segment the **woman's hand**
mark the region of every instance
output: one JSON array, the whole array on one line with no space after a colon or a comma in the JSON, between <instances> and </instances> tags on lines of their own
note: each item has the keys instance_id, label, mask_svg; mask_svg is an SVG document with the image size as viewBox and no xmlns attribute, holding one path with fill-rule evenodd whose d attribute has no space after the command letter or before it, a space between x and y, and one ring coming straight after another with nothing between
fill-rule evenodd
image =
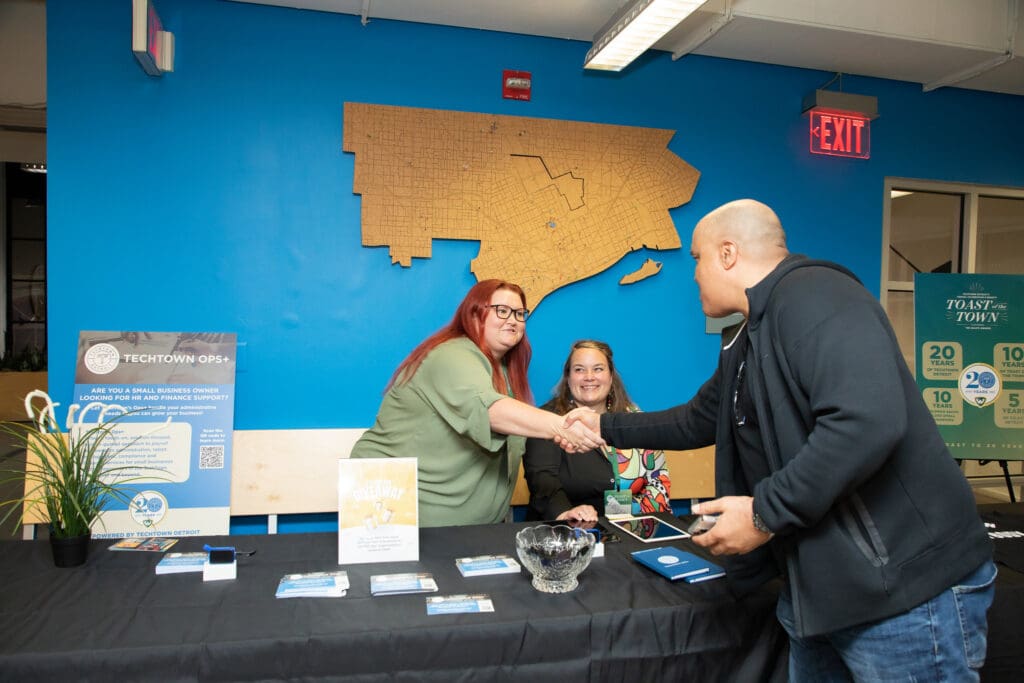
<instances>
[{"instance_id":1,"label":"woman's hand","mask_svg":"<svg viewBox=\"0 0 1024 683\"><path fill-rule=\"evenodd\" d=\"M577 506L566 511L557 516L555 520L572 520L586 522L594 522L598 521L598 514L596 510L593 506L584 504Z\"/></svg>"},{"instance_id":2,"label":"woman's hand","mask_svg":"<svg viewBox=\"0 0 1024 683\"><path fill-rule=\"evenodd\" d=\"M558 416L554 416L555 420L553 426L554 433L553 440L561 448L567 452L572 453L586 452L605 445L603 439L583 421L575 421L570 424ZM588 409L576 409L580 410L590 410ZM596 417L598 413L593 413Z\"/></svg>"},{"instance_id":3,"label":"woman's hand","mask_svg":"<svg viewBox=\"0 0 1024 683\"><path fill-rule=\"evenodd\" d=\"M589 451L605 444L600 435L596 433L583 422L564 424L565 418L554 413L531 406L510 397L505 397L493 402L487 410L492 430L499 433L554 440L562 449L572 453Z\"/></svg>"}]
</instances>

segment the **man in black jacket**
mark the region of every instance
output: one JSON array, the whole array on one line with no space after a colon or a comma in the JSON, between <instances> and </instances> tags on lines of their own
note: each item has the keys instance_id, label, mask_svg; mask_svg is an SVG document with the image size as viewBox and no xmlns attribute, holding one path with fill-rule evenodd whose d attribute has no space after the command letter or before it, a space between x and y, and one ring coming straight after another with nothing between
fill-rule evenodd
<instances>
[{"instance_id":1,"label":"man in black jacket","mask_svg":"<svg viewBox=\"0 0 1024 683\"><path fill-rule=\"evenodd\" d=\"M785 579L777 613L790 638L790 679L796 681L853 680L977 680L986 648L986 613L993 597L995 572L990 542L977 514L971 490L946 447L906 365L884 310L856 278L839 265L789 254L781 224L771 208L752 200L737 200L712 211L695 227L691 248L703 311L712 318L742 312L746 322L726 335L716 372L688 403L660 412L595 416L577 408L567 420L581 419L614 446L687 450L715 443L717 499L695 507L694 512L719 515L715 528L693 540L717 555L725 555L730 584L741 594L778 573Z\"/></svg>"}]
</instances>

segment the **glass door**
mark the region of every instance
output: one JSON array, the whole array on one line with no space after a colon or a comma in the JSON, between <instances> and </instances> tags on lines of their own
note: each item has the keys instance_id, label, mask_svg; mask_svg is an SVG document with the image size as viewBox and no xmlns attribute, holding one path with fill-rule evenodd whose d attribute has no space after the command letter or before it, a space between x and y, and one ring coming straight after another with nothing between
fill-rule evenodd
<instances>
[{"instance_id":1,"label":"glass door","mask_svg":"<svg viewBox=\"0 0 1024 683\"><path fill-rule=\"evenodd\" d=\"M885 184L883 237L881 301L892 323L908 366L915 372L913 281L915 272L1024 274L1024 190L905 179L887 179ZM1009 496L1002 482L1003 470L994 461L982 466L977 460L964 460L964 472L976 482L983 482L987 494L1005 500ZM1022 470L1022 462L1009 462L1010 474L1019 475Z\"/></svg>"},{"instance_id":2,"label":"glass door","mask_svg":"<svg viewBox=\"0 0 1024 683\"><path fill-rule=\"evenodd\" d=\"M21 169L18 164L8 162L5 166L6 188L6 283L7 299L3 368L10 370L42 370L46 368L46 174L31 173Z\"/></svg>"}]
</instances>

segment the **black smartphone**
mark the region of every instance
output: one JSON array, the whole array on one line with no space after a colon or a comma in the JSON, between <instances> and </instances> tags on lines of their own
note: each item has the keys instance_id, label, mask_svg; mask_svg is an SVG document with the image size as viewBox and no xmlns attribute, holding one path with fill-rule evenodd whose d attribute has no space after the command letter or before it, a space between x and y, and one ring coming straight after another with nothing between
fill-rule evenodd
<instances>
[{"instance_id":1,"label":"black smartphone","mask_svg":"<svg viewBox=\"0 0 1024 683\"><path fill-rule=\"evenodd\" d=\"M679 516L687 532L692 536L700 535L707 532L713 527L717 520L717 515L706 515L690 514Z\"/></svg>"},{"instance_id":2,"label":"black smartphone","mask_svg":"<svg viewBox=\"0 0 1024 683\"><path fill-rule=\"evenodd\" d=\"M235 553L233 549L213 549L209 551L209 560L210 564L229 564L235 562Z\"/></svg>"}]
</instances>

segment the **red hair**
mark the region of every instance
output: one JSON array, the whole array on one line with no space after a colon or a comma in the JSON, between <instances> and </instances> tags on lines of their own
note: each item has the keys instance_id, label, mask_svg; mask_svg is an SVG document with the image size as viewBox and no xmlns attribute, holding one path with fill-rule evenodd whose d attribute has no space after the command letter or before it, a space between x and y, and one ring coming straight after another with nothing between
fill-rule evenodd
<instances>
[{"instance_id":1,"label":"red hair","mask_svg":"<svg viewBox=\"0 0 1024 683\"><path fill-rule=\"evenodd\" d=\"M496 391L505 394L510 393L500 366L501 362L493 358L489 350L485 345L483 335L483 323L490 311L489 304L495 292L505 289L517 293L522 303L522 307L526 308L525 292L518 285L498 279L489 279L477 283L468 292L456 310L452 320L445 326L418 345L397 368L388 385L388 390L396 383L404 383L413 376L427 355L440 344L459 337L469 337L490 361L492 368L492 385ZM513 398L532 404L532 394L529 388L527 373L532 351L524 330L523 339L504 354Z\"/></svg>"}]
</instances>

